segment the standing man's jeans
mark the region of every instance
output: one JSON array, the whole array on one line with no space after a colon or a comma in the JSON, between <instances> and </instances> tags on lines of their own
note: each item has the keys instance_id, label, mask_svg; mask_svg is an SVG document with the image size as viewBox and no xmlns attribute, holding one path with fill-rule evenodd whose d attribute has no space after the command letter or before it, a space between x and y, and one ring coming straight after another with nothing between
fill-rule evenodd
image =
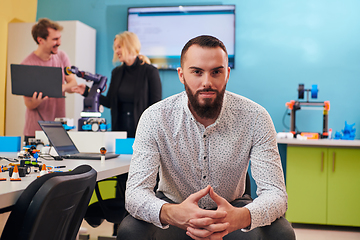
<instances>
[{"instance_id":1,"label":"standing man's jeans","mask_svg":"<svg viewBox=\"0 0 360 240\"><path fill-rule=\"evenodd\" d=\"M193 239L186 235L186 231L175 226L171 226L167 229L162 229L157 227L150 223L133 218L130 214L121 222L117 236L118 240L189 240ZM295 233L290 223L285 218L281 217L268 226L260 227L254 229L248 232L244 232L240 230L235 231L227 235L222 239L226 240L239 240L237 239L246 240L295 240ZM243 207L252 201L249 195L245 195L241 198L231 202L232 205L238 207ZM159 198L171 203L173 203L170 199L166 198L160 191L155 195Z\"/></svg>"}]
</instances>

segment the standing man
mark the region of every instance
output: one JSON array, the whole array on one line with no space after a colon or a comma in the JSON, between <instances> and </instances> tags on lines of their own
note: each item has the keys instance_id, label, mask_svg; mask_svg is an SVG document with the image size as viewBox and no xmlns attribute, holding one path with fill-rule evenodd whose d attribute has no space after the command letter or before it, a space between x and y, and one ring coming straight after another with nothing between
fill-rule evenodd
<instances>
[{"instance_id":1,"label":"standing man","mask_svg":"<svg viewBox=\"0 0 360 240\"><path fill-rule=\"evenodd\" d=\"M44 18L37 21L39 22L32 27L32 34L33 38L38 45L38 48L23 60L21 64L54 67L60 67L64 70L64 67L71 66L69 59L65 52L58 49L61 44L61 31L64 28L57 23L48 19ZM27 144L29 138L35 138L35 130L41 130L38 124L38 120L43 120L52 121L56 118L61 118L65 117L65 98L50 98L46 96L43 96L42 92L34 92L33 97L28 97L24 96L24 101L27 108L25 113L24 140ZM71 88L77 85L75 75L66 76L62 73L63 82L62 91L72 93Z\"/></svg>"},{"instance_id":2,"label":"standing man","mask_svg":"<svg viewBox=\"0 0 360 240\"><path fill-rule=\"evenodd\" d=\"M181 66L178 70L179 79L185 85L185 92L167 98L149 107L143 114L139 122L133 147L133 156L130 167L126 193L126 208L130 214L121 223L117 237L122 240L133 239L179 240L190 239L278 239L291 240L295 239L295 234L290 224L283 216L287 209L287 198L282 167L276 140L276 132L271 119L266 110L256 103L240 95L225 91L230 72L226 48L220 40L211 36L199 36L189 41L184 47L181 54ZM246 174L250 163L251 171L257 185L257 198L253 201L244 194ZM160 178L157 192L153 191L158 173Z\"/></svg>"}]
</instances>

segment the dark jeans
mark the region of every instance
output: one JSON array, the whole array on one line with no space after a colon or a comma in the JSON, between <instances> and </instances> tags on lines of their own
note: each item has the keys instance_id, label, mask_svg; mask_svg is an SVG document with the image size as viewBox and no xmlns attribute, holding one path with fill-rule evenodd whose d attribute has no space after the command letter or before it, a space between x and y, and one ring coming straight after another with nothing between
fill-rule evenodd
<instances>
[{"instance_id":1,"label":"dark jeans","mask_svg":"<svg viewBox=\"0 0 360 240\"><path fill-rule=\"evenodd\" d=\"M123 202L124 206L125 204L125 196L126 184L128 176L128 173L124 173L124 174L116 176L117 178L116 188L115 193L116 198L120 200L119 201ZM117 233L119 225L118 223L114 223L113 230L113 234L111 235L116 236L117 234Z\"/></svg>"},{"instance_id":2,"label":"dark jeans","mask_svg":"<svg viewBox=\"0 0 360 240\"><path fill-rule=\"evenodd\" d=\"M119 240L171 240L191 240L191 238L186 235L186 231L174 226L171 226L167 229L162 229L157 227L150 223L133 218L130 214L122 222L119 227L117 238ZM239 240L237 239L246 240L295 240L295 233L290 223L285 218L281 217L270 225L256 228L248 232L244 232L240 230L235 231L227 235L222 239L226 240ZM245 195L241 198L231 202L232 205L238 207L243 207L252 201L249 195ZM170 199L166 198L162 193L157 193L157 197L169 202L172 203Z\"/></svg>"}]
</instances>

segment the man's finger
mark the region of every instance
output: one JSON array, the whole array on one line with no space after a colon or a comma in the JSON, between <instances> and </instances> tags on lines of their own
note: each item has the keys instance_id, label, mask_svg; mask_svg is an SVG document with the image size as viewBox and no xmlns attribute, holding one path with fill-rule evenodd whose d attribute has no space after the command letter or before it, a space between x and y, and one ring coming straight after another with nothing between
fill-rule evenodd
<instances>
[{"instance_id":1,"label":"man's finger","mask_svg":"<svg viewBox=\"0 0 360 240\"><path fill-rule=\"evenodd\" d=\"M190 237L195 240L207 240L205 238L201 238L196 236L192 234L188 231L185 233Z\"/></svg>"},{"instance_id":2,"label":"man's finger","mask_svg":"<svg viewBox=\"0 0 360 240\"><path fill-rule=\"evenodd\" d=\"M222 239L226 234L227 236L228 232L227 228L229 225L228 223L224 223L221 227L222 230L219 229L219 231L210 231L206 229L199 229L188 227L187 230L186 234L196 240L199 239Z\"/></svg>"},{"instance_id":3,"label":"man's finger","mask_svg":"<svg viewBox=\"0 0 360 240\"><path fill-rule=\"evenodd\" d=\"M210 218L208 217L192 219L189 220L189 224L191 227L200 228L205 228L210 225L219 223L223 223L224 218L225 220L226 214L223 215L220 215L224 217L214 218ZM220 212L223 213L223 212L224 211Z\"/></svg>"},{"instance_id":4,"label":"man's finger","mask_svg":"<svg viewBox=\"0 0 360 240\"><path fill-rule=\"evenodd\" d=\"M190 227L188 227L187 230L187 232L191 233L191 235L201 238L205 238L211 235L212 234L214 233L210 231L209 231L206 229L202 229Z\"/></svg>"},{"instance_id":5,"label":"man's finger","mask_svg":"<svg viewBox=\"0 0 360 240\"><path fill-rule=\"evenodd\" d=\"M227 230L230 225L228 222L222 222L224 223L220 223L212 224L206 227L206 231L207 230L210 232L222 232Z\"/></svg>"},{"instance_id":6,"label":"man's finger","mask_svg":"<svg viewBox=\"0 0 360 240\"><path fill-rule=\"evenodd\" d=\"M209 223L207 225L218 222L225 218L227 216L227 212L226 211L218 210L205 210L201 209L196 215L196 217L189 220L189 223L195 224L196 223L202 222Z\"/></svg>"},{"instance_id":7,"label":"man's finger","mask_svg":"<svg viewBox=\"0 0 360 240\"><path fill-rule=\"evenodd\" d=\"M197 202L202 198L208 194L210 189L210 188L209 184L207 187L199 191L192 194L188 197L188 201L189 200L192 202Z\"/></svg>"},{"instance_id":8,"label":"man's finger","mask_svg":"<svg viewBox=\"0 0 360 240\"><path fill-rule=\"evenodd\" d=\"M201 229L206 230L210 232L219 232L224 231L228 228L230 224L227 222L219 222L210 224L203 225L202 223L198 224L192 224L189 226L193 229Z\"/></svg>"},{"instance_id":9,"label":"man's finger","mask_svg":"<svg viewBox=\"0 0 360 240\"><path fill-rule=\"evenodd\" d=\"M215 192L213 188L211 187L209 191L209 194L210 196L215 202L218 206L221 205L224 201L228 202L227 201L216 193Z\"/></svg>"}]
</instances>

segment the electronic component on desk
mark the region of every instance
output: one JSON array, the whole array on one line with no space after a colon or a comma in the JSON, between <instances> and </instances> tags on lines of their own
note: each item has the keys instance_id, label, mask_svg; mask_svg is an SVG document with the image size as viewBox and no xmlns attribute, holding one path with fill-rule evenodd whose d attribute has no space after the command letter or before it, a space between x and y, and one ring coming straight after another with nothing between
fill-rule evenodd
<instances>
[{"instance_id":1,"label":"electronic component on desk","mask_svg":"<svg viewBox=\"0 0 360 240\"><path fill-rule=\"evenodd\" d=\"M277 138L280 139L292 139L294 138L294 134L290 132L281 132L277 133Z\"/></svg>"},{"instance_id":2,"label":"electronic component on desk","mask_svg":"<svg viewBox=\"0 0 360 240\"><path fill-rule=\"evenodd\" d=\"M303 132L302 131L300 135L303 137L306 137L306 139L319 139L319 135L320 135L319 133Z\"/></svg>"},{"instance_id":3,"label":"electronic component on desk","mask_svg":"<svg viewBox=\"0 0 360 240\"><path fill-rule=\"evenodd\" d=\"M328 113L330 109L330 101L318 102L314 102L309 101L309 93L311 92L311 98L317 98L318 91L317 85L312 85L312 89L305 89L303 84L299 84L298 93L298 99L304 99L304 93L307 92L307 101L298 101L292 100L286 103L286 107L290 110L290 132L294 134L297 137L299 133L301 136L301 131L296 131L296 123L295 125L296 117L296 111L303 109L321 110L323 113L323 126L322 133L310 133L304 132L303 137L307 137L307 139L314 139L327 138L329 137L328 124Z\"/></svg>"}]
</instances>

